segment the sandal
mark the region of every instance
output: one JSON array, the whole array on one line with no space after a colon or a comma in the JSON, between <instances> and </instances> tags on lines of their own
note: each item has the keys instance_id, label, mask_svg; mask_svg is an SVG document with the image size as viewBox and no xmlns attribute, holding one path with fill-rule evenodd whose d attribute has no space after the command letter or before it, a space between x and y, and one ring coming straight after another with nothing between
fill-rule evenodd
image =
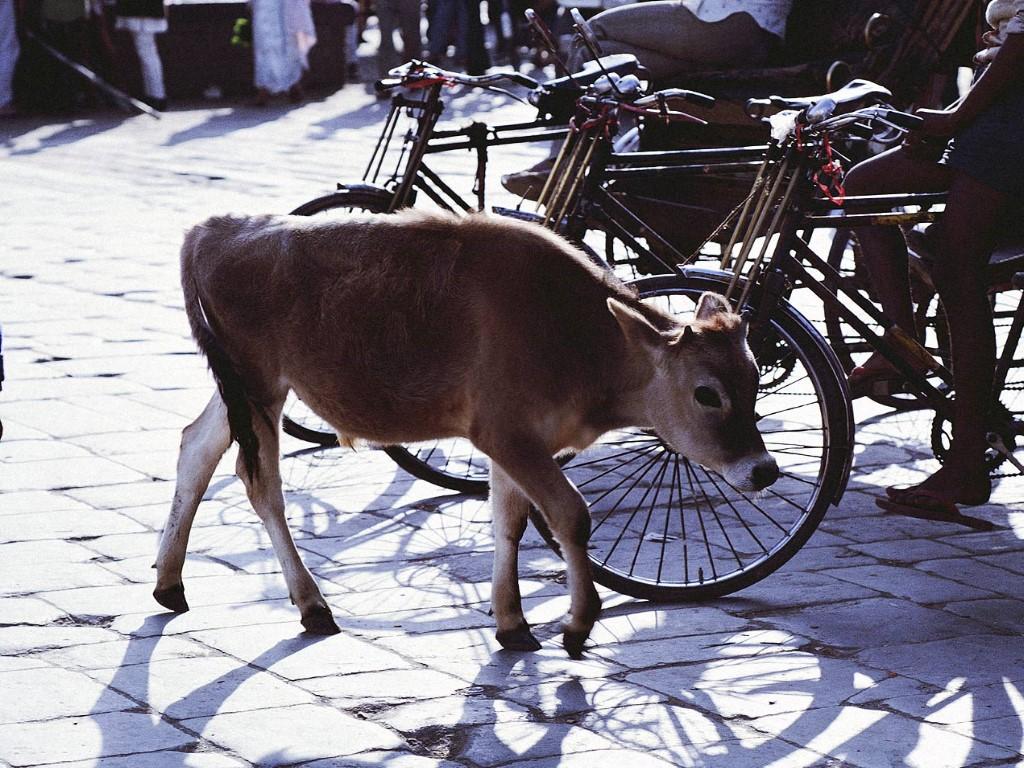
<instances>
[{"instance_id":1,"label":"sandal","mask_svg":"<svg viewBox=\"0 0 1024 768\"><path fill-rule=\"evenodd\" d=\"M868 396L886 396L901 391L906 380L900 372L893 368L879 368L872 370L862 366L856 366L848 375L847 382L851 399L855 399Z\"/></svg>"},{"instance_id":2,"label":"sandal","mask_svg":"<svg viewBox=\"0 0 1024 768\"><path fill-rule=\"evenodd\" d=\"M991 531L997 527L988 520L962 514L954 502L936 492L916 487L902 488L891 487L886 490L888 498L874 500L877 506L887 512L921 519L954 523L980 531Z\"/></svg>"}]
</instances>

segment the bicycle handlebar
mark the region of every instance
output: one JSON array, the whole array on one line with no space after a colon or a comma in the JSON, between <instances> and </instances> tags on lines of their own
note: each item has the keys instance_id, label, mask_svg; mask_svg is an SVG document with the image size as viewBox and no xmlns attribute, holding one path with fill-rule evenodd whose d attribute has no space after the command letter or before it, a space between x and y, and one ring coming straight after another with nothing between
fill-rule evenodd
<instances>
[{"instance_id":1,"label":"bicycle handlebar","mask_svg":"<svg viewBox=\"0 0 1024 768\"><path fill-rule=\"evenodd\" d=\"M810 133L825 133L856 125L863 120L877 120L903 131L911 131L920 127L924 121L918 116L887 107L877 107L869 107L838 115L829 116L806 126Z\"/></svg>"},{"instance_id":2,"label":"bicycle handlebar","mask_svg":"<svg viewBox=\"0 0 1024 768\"><path fill-rule=\"evenodd\" d=\"M466 85L473 87L487 87L505 81L533 89L539 88L540 83L532 78L519 72L501 72L475 76L449 71L419 60L413 60L390 71L389 76L376 81L375 89L382 93L404 85L407 86L419 83L441 82Z\"/></svg>"},{"instance_id":3,"label":"bicycle handlebar","mask_svg":"<svg viewBox=\"0 0 1024 768\"><path fill-rule=\"evenodd\" d=\"M882 119L902 129L909 131L918 129L923 125L924 121L922 118L916 115L892 109L886 109L881 116Z\"/></svg>"},{"instance_id":4,"label":"bicycle handlebar","mask_svg":"<svg viewBox=\"0 0 1024 768\"><path fill-rule=\"evenodd\" d=\"M653 106L662 101L678 99L696 105L711 108L716 104L715 98L707 94L680 88L671 88L659 91L635 100L633 104L639 107Z\"/></svg>"}]
</instances>

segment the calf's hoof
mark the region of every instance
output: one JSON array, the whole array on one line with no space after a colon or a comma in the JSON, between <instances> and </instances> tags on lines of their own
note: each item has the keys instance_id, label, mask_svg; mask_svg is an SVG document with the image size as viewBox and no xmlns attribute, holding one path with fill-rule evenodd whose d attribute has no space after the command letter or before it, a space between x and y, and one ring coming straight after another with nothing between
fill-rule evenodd
<instances>
[{"instance_id":1,"label":"calf's hoof","mask_svg":"<svg viewBox=\"0 0 1024 768\"><path fill-rule=\"evenodd\" d=\"M325 606L316 606L308 611L300 620L305 630L311 634L320 635L331 635L338 634L340 630L336 623L330 610Z\"/></svg>"},{"instance_id":2,"label":"calf's hoof","mask_svg":"<svg viewBox=\"0 0 1024 768\"><path fill-rule=\"evenodd\" d=\"M569 630L568 629L563 632L563 646L570 658L577 660L582 659L585 643L589 636L589 632Z\"/></svg>"},{"instance_id":3,"label":"calf's hoof","mask_svg":"<svg viewBox=\"0 0 1024 768\"><path fill-rule=\"evenodd\" d=\"M500 630L496 632L496 638L503 648L507 650L529 652L540 650L541 645L531 633L529 625L524 621L512 630Z\"/></svg>"},{"instance_id":4,"label":"calf's hoof","mask_svg":"<svg viewBox=\"0 0 1024 768\"><path fill-rule=\"evenodd\" d=\"M183 584L178 584L165 589L158 589L154 590L153 595L155 599L159 604L176 613L183 613L189 610L184 591Z\"/></svg>"}]
</instances>

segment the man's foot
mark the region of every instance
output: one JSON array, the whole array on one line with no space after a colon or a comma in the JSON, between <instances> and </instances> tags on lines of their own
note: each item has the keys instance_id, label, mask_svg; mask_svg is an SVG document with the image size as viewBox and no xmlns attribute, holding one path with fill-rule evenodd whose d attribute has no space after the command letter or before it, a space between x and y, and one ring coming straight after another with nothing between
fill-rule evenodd
<instances>
[{"instance_id":1,"label":"man's foot","mask_svg":"<svg viewBox=\"0 0 1024 768\"><path fill-rule=\"evenodd\" d=\"M287 93L288 98L291 103L296 104L300 103L304 100L305 96L304 90L300 83L297 83L290 87Z\"/></svg>"},{"instance_id":2,"label":"man's foot","mask_svg":"<svg viewBox=\"0 0 1024 768\"><path fill-rule=\"evenodd\" d=\"M17 109L13 102L2 106L0 106L0 118L10 118L15 117L18 113Z\"/></svg>"},{"instance_id":3,"label":"man's foot","mask_svg":"<svg viewBox=\"0 0 1024 768\"><path fill-rule=\"evenodd\" d=\"M501 181L503 187L521 199L537 201L549 176L555 160L549 157L529 168L522 171L502 176Z\"/></svg>"},{"instance_id":4,"label":"man's foot","mask_svg":"<svg viewBox=\"0 0 1024 768\"><path fill-rule=\"evenodd\" d=\"M891 487L886 489L887 499L876 499L876 504L885 511L927 519L952 522L978 529L991 529L991 523L964 515L958 509L957 504L972 506L988 503L991 492L991 482L982 465L979 469L964 468L948 462L944 467L920 484L907 487Z\"/></svg>"},{"instance_id":5,"label":"man's foot","mask_svg":"<svg viewBox=\"0 0 1024 768\"><path fill-rule=\"evenodd\" d=\"M261 107L266 107L269 103L271 98L271 94L266 88L258 88L255 95L251 101L252 106Z\"/></svg>"}]
</instances>

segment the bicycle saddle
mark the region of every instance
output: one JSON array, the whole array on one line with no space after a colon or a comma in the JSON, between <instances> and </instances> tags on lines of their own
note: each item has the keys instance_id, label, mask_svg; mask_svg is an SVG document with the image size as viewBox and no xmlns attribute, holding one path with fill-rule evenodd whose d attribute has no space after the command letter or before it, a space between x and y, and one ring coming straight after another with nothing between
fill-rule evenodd
<instances>
[{"instance_id":1,"label":"bicycle saddle","mask_svg":"<svg viewBox=\"0 0 1024 768\"><path fill-rule=\"evenodd\" d=\"M855 79L833 92L813 96L799 97L785 97L773 95L765 99L751 99L747 101L747 114L755 118L763 116L766 108L788 109L799 110L807 108L826 99L832 100L838 108L866 102L884 102L892 99L892 92L885 87L864 79Z\"/></svg>"}]
</instances>

